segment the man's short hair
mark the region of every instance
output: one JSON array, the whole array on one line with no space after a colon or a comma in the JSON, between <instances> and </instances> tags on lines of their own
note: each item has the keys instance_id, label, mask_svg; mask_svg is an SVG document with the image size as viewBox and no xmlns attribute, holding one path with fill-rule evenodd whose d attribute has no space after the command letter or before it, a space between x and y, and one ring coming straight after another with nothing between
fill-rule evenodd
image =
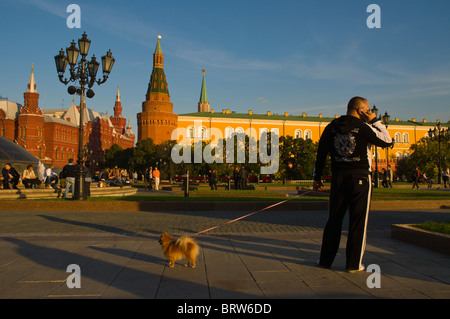
<instances>
[{"instance_id":1,"label":"man's short hair","mask_svg":"<svg viewBox=\"0 0 450 319\"><path fill-rule=\"evenodd\" d=\"M364 102L368 102L366 101L368 100L362 97L357 96L350 99L350 101L348 103L347 110L349 111L352 109L356 109L356 110L361 107Z\"/></svg>"},{"instance_id":2,"label":"man's short hair","mask_svg":"<svg viewBox=\"0 0 450 319\"><path fill-rule=\"evenodd\" d=\"M70 157L68 160L69 163L72 163L73 161L72 157L71 159Z\"/></svg>"}]
</instances>

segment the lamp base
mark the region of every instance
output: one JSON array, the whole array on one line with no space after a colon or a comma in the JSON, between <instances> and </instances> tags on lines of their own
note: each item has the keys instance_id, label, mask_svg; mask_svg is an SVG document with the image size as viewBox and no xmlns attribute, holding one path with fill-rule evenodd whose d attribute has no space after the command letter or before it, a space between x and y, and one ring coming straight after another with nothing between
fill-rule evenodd
<instances>
[{"instance_id":1,"label":"lamp base","mask_svg":"<svg viewBox=\"0 0 450 319\"><path fill-rule=\"evenodd\" d=\"M75 200L86 200L88 197L88 193L86 179L86 169L85 167L81 165L77 165L75 180L74 195L73 193L72 199Z\"/></svg>"}]
</instances>

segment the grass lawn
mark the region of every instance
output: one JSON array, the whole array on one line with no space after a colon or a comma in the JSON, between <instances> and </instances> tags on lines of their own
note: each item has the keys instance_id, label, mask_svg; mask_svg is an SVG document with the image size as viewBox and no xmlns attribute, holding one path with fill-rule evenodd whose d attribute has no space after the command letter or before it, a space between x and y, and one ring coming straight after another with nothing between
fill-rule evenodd
<instances>
[{"instance_id":1,"label":"grass lawn","mask_svg":"<svg viewBox=\"0 0 450 319\"><path fill-rule=\"evenodd\" d=\"M96 201L108 201L112 200L131 201L209 201L270 201L274 202L281 201L288 199L284 193L260 190L237 191L233 190L229 191L225 190L200 190L192 191L189 192L189 197L185 198L184 195L184 191L176 194L158 195L150 194L152 195L135 195L123 197L92 197L87 200ZM303 196L296 198L289 198L290 200L315 201L327 201L329 197L321 197Z\"/></svg>"},{"instance_id":2,"label":"grass lawn","mask_svg":"<svg viewBox=\"0 0 450 319\"><path fill-rule=\"evenodd\" d=\"M372 192L372 199L375 200L446 200L450 199L450 192L445 191L422 189L417 190L415 189L407 189L385 188L374 188Z\"/></svg>"},{"instance_id":3,"label":"grass lawn","mask_svg":"<svg viewBox=\"0 0 450 319\"><path fill-rule=\"evenodd\" d=\"M108 201L112 200L129 201L220 201L281 201L287 199L286 194L281 192L267 190L248 190L244 191L236 190L218 190L200 189L198 190L190 190L188 199L184 197L184 192L180 192L175 194L141 194L123 197L92 197L87 200L96 201ZM372 200L441 200L450 199L450 192L422 189L424 190L376 188L378 189L373 189ZM328 196L310 196L306 195L295 198L289 197L290 200L297 201L328 201Z\"/></svg>"},{"instance_id":4,"label":"grass lawn","mask_svg":"<svg viewBox=\"0 0 450 319\"><path fill-rule=\"evenodd\" d=\"M450 235L450 222L435 222L429 221L422 224L418 224L412 225L412 226L429 231L431 231Z\"/></svg>"}]
</instances>

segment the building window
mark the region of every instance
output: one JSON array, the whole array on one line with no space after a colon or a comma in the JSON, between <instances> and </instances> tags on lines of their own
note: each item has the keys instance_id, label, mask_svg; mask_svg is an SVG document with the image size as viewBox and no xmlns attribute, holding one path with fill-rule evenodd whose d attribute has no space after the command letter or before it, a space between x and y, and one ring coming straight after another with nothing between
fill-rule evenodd
<instances>
[{"instance_id":1,"label":"building window","mask_svg":"<svg viewBox=\"0 0 450 319\"><path fill-rule=\"evenodd\" d=\"M298 129L296 130L294 135L295 139L303 138L303 134L302 130Z\"/></svg>"},{"instance_id":2,"label":"building window","mask_svg":"<svg viewBox=\"0 0 450 319\"><path fill-rule=\"evenodd\" d=\"M308 139L312 139L312 134L311 130L306 130L305 133L305 140Z\"/></svg>"},{"instance_id":3,"label":"building window","mask_svg":"<svg viewBox=\"0 0 450 319\"><path fill-rule=\"evenodd\" d=\"M403 133L403 143L409 143L409 134L407 133Z\"/></svg>"},{"instance_id":4,"label":"building window","mask_svg":"<svg viewBox=\"0 0 450 319\"><path fill-rule=\"evenodd\" d=\"M206 140L208 139L207 134L207 128L203 126L199 128L199 135L198 135L200 139Z\"/></svg>"},{"instance_id":5,"label":"building window","mask_svg":"<svg viewBox=\"0 0 450 319\"><path fill-rule=\"evenodd\" d=\"M187 138L195 138L195 127L193 126L189 126L187 130Z\"/></svg>"},{"instance_id":6,"label":"building window","mask_svg":"<svg viewBox=\"0 0 450 319\"><path fill-rule=\"evenodd\" d=\"M227 139L232 137L234 132L234 129L231 127L227 127L225 130L225 138Z\"/></svg>"},{"instance_id":7,"label":"building window","mask_svg":"<svg viewBox=\"0 0 450 319\"><path fill-rule=\"evenodd\" d=\"M397 132L396 134L395 132L395 136L394 138L396 143L402 143L401 134Z\"/></svg>"},{"instance_id":8,"label":"building window","mask_svg":"<svg viewBox=\"0 0 450 319\"><path fill-rule=\"evenodd\" d=\"M237 129L236 127L235 133L240 134L244 134L245 132L243 128L239 127Z\"/></svg>"}]
</instances>

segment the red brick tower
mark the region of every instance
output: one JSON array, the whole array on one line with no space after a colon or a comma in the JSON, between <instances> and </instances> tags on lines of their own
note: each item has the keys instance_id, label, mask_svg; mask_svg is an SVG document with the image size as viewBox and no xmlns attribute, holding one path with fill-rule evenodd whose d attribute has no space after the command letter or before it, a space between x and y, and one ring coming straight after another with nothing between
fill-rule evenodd
<instances>
[{"instance_id":1,"label":"red brick tower","mask_svg":"<svg viewBox=\"0 0 450 319\"><path fill-rule=\"evenodd\" d=\"M162 52L159 40L161 36L158 36L157 46L153 56L153 69L146 96L146 100L142 104L142 112L137 114L138 130L138 141L143 140L151 137L156 145L171 139L172 132L177 128L178 115L173 113L173 103L170 102L170 97L164 69L164 56Z\"/></svg>"},{"instance_id":2,"label":"red brick tower","mask_svg":"<svg viewBox=\"0 0 450 319\"><path fill-rule=\"evenodd\" d=\"M127 122L125 118L122 117L122 110L120 94L119 89L119 85L118 87L115 104L114 107L114 116L111 116L110 119L115 128L118 133L123 134L124 134L126 130L126 126Z\"/></svg>"},{"instance_id":3,"label":"red brick tower","mask_svg":"<svg viewBox=\"0 0 450 319\"><path fill-rule=\"evenodd\" d=\"M29 82L27 88L27 90L24 94L24 105L20 110L17 120L17 144L21 146L34 155L39 158L45 150L44 133L44 117L40 108L39 107L39 95L36 90L33 63Z\"/></svg>"}]
</instances>

